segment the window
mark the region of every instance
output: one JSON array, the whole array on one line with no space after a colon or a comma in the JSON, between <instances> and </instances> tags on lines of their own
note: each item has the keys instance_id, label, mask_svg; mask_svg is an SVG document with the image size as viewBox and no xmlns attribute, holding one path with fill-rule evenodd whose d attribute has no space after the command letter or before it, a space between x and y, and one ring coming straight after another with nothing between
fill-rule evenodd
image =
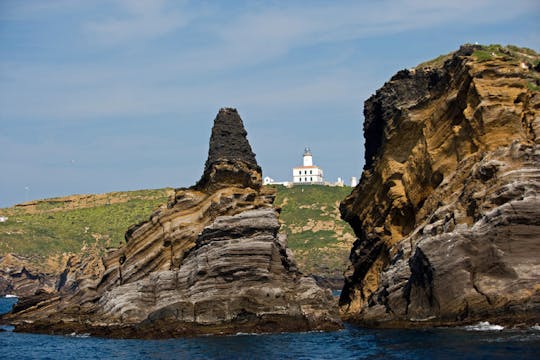
<instances>
[{"instance_id":1,"label":"window","mask_svg":"<svg viewBox=\"0 0 540 360\"><path fill-rule=\"evenodd\" d=\"M310 170L310 174L312 174L312 170Z\"/></svg>"},{"instance_id":2,"label":"window","mask_svg":"<svg viewBox=\"0 0 540 360\"><path fill-rule=\"evenodd\" d=\"M313 179L314 178L310 177L310 181L313 181Z\"/></svg>"}]
</instances>

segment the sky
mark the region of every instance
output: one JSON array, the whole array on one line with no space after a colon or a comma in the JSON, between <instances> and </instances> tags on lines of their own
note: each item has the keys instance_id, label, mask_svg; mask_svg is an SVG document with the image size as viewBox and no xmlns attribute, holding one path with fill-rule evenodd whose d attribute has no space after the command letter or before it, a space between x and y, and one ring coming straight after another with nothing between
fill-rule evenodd
<instances>
[{"instance_id":1,"label":"sky","mask_svg":"<svg viewBox=\"0 0 540 360\"><path fill-rule=\"evenodd\" d=\"M202 174L213 120L221 107L237 108L245 124L249 140L265 175L280 181L292 180L292 167L301 165L304 147L310 146L315 164L323 168L328 181L360 175L363 167L363 102L398 71L458 49L462 43L511 44L540 50L540 4L537 0L363 1L250 1L24 0L0 0L0 208L30 200L64 195L193 185Z\"/></svg>"}]
</instances>

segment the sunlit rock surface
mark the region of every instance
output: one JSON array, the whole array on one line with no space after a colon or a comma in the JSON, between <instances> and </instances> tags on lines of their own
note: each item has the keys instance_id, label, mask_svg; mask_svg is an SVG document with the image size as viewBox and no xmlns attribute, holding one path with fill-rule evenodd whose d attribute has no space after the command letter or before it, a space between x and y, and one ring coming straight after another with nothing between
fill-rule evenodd
<instances>
[{"instance_id":1,"label":"sunlit rock surface","mask_svg":"<svg viewBox=\"0 0 540 360\"><path fill-rule=\"evenodd\" d=\"M211 136L209 155L202 178L193 188L177 190L168 203L153 213L148 221L132 226L126 233L126 245L97 260L91 270L81 270L86 264L81 262L66 271L64 285L60 291L18 307L14 313L6 315L1 321L16 325L16 330L54 333L84 332L102 336L155 338L207 334L226 334L240 332L265 332L327 330L341 328L337 310L330 292L317 286L313 279L298 272L284 234L279 234L278 212L273 208L274 190L261 187L261 172L247 139L242 120L235 109L225 108L217 114Z\"/></svg>"},{"instance_id":2,"label":"sunlit rock surface","mask_svg":"<svg viewBox=\"0 0 540 360\"><path fill-rule=\"evenodd\" d=\"M441 65L400 71L365 103L364 135L366 139L366 164L360 183L341 205L342 217L351 224L358 238L350 254L351 264L346 273L346 283L340 299L340 309L345 319L371 326L422 326L469 323L487 319L491 322L514 324L527 323L532 324L540 322L540 135L540 100L538 63L539 55L526 51L501 49L495 53L478 46L464 46Z\"/></svg>"}]
</instances>

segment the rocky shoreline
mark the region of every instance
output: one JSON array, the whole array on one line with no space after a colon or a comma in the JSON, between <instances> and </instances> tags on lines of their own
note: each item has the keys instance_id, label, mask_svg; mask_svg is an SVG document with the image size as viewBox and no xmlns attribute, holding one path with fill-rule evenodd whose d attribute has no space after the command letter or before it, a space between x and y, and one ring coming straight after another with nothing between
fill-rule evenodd
<instances>
[{"instance_id":1,"label":"rocky shoreline","mask_svg":"<svg viewBox=\"0 0 540 360\"><path fill-rule=\"evenodd\" d=\"M235 109L226 108L220 110L214 122L208 158L202 179L191 189L177 189L166 206L152 214L149 220L131 227L126 233L126 245L96 261L92 269L77 272L67 280L63 290L49 294L50 298L24 298L13 312L2 317L2 321L14 325L17 331L57 333L81 332L99 336L154 338L209 334L231 334L239 332L266 332L332 330L342 328L332 291L319 287L313 278L302 275L298 270L284 234L279 233L278 211L272 206L276 190L262 187L261 172L247 139L243 123Z\"/></svg>"},{"instance_id":2,"label":"rocky shoreline","mask_svg":"<svg viewBox=\"0 0 540 360\"><path fill-rule=\"evenodd\" d=\"M280 232L279 209L274 206L275 189L262 186L262 173L247 138L246 131L236 109L222 108L214 121L207 160L202 178L191 188L175 190L169 201L144 221L130 227L125 235L125 245L105 253L71 258L59 278L36 275L15 258L6 259L16 265L3 275L17 280L0 282L0 292L19 287L24 295L10 313L0 317L0 322L14 325L16 331L56 334L82 333L114 338L152 338L302 331L330 331L342 328L341 320L366 327L412 328L464 326L487 322L512 328L529 328L540 323L540 93L534 85L540 83L540 69L522 59L540 60L540 56L502 48L488 57L477 53L487 51L482 46L464 45L444 61L398 72L364 104L365 167L359 184L340 205L341 217L351 225L357 238L353 246L338 307L330 289L341 281L303 275L298 269L285 234Z\"/></svg>"}]
</instances>

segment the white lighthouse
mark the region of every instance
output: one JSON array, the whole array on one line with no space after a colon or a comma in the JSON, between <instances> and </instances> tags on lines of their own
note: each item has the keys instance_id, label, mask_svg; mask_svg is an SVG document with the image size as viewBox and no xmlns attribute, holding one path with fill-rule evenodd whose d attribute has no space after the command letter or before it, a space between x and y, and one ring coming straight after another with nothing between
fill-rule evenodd
<instances>
[{"instance_id":1,"label":"white lighthouse","mask_svg":"<svg viewBox=\"0 0 540 360\"><path fill-rule=\"evenodd\" d=\"M303 166L293 168L293 184L324 184L324 179L323 170L319 167L313 165L313 159L311 151L308 146L306 147L303 155Z\"/></svg>"},{"instance_id":2,"label":"white lighthouse","mask_svg":"<svg viewBox=\"0 0 540 360\"><path fill-rule=\"evenodd\" d=\"M310 147L306 147L303 156L303 165L304 167L308 167L313 166L313 160L311 152L309 148Z\"/></svg>"}]
</instances>

